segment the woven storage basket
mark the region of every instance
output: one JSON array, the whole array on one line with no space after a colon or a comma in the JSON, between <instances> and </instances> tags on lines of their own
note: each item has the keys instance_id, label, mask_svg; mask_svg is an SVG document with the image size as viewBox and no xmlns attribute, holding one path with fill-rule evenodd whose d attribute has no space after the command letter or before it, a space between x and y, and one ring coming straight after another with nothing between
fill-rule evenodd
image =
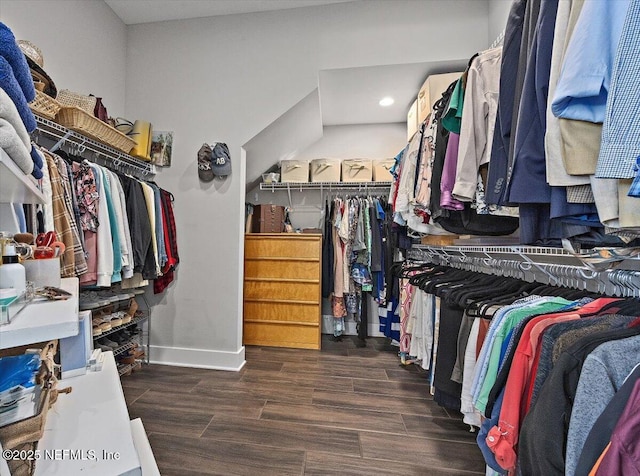
<instances>
[{"instance_id":1,"label":"woven storage basket","mask_svg":"<svg viewBox=\"0 0 640 476\"><path fill-rule=\"evenodd\" d=\"M46 388L40 393L39 412L35 416L13 423L4 427L0 428L0 439L4 450L25 451L27 455L33 455L37 447L39 441L43 435L48 411L51 404L51 398L52 390ZM36 462L34 458L29 459L14 459L7 461L12 476L29 476L34 473Z\"/></svg>"},{"instance_id":2,"label":"woven storage basket","mask_svg":"<svg viewBox=\"0 0 640 476\"><path fill-rule=\"evenodd\" d=\"M77 107L62 107L56 117L56 122L64 126L77 131L98 141L102 142L128 154L135 145L135 141L112 127L96 118L92 115Z\"/></svg>"},{"instance_id":3,"label":"woven storage basket","mask_svg":"<svg viewBox=\"0 0 640 476\"><path fill-rule=\"evenodd\" d=\"M56 100L63 106L70 107L77 107L83 110L93 116L97 100L96 97L83 95L65 89L58 92Z\"/></svg>"},{"instance_id":4,"label":"woven storage basket","mask_svg":"<svg viewBox=\"0 0 640 476\"><path fill-rule=\"evenodd\" d=\"M53 98L38 90L36 90L36 97L29 105L30 108L34 113L47 119L54 120L61 106L60 103Z\"/></svg>"},{"instance_id":5,"label":"woven storage basket","mask_svg":"<svg viewBox=\"0 0 640 476\"><path fill-rule=\"evenodd\" d=\"M58 398L57 381L53 373L54 363L53 358L57 348L57 341L50 341L41 351L42 363L35 382L42 387L37 414L31 417L5 426L0 428L0 441L4 450L28 451L27 455L32 455L44 433L47 414L50 408ZM11 476L29 476L34 473L36 462L34 457L30 459L15 459L7 461ZM62 391L69 392L70 388Z\"/></svg>"}]
</instances>

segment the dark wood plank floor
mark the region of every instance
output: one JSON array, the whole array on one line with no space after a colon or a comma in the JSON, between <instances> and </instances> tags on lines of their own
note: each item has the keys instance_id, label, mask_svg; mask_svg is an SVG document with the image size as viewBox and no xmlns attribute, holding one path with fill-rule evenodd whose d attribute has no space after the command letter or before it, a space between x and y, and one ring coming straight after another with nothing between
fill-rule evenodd
<instances>
[{"instance_id":1,"label":"dark wood plank floor","mask_svg":"<svg viewBox=\"0 0 640 476\"><path fill-rule=\"evenodd\" d=\"M131 418L142 418L161 473L168 476L211 475L445 475L484 474L484 464L473 435L457 416L452 415L433 402L429 394L425 373L414 366L405 368L400 366L396 348L386 346L384 339L371 338L364 349L357 347L351 337L336 342L323 335L323 351L256 347L246 347L246 367L238 373L153 365L121 380Z\"/></svg>"}]
</instances>

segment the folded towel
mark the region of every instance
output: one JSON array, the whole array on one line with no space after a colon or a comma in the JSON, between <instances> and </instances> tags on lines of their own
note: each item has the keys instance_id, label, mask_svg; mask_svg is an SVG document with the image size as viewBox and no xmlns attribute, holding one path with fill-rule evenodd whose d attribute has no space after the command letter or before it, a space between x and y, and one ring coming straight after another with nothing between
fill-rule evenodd
<instances>
[{"instance_id":1,"label":"folded towel","mask_svg":"<svg viewBox=\"0 0 640 476\"><path fill-rule=\"evenodd\" d=\"M27 102L33 101L35 97L35 90L31 73L26 59L21 49L20 49L12 32L4 23L0 22L0 56L4 57L10 65L13 70L14 75L25 97Z\"/></svg>"},{"instance_id":2,"label":"folded towel","mask_svg":"<svg viewBox=\"0 0 640 476\"><path fill-rule=\"evenodd\" d=\"M29 151L24 145L13 127L9 122L3 119L0 119L0 146L24 173L28 175L32 173L34 166L34 162Z\"/></svg>"},{"instance_id":3,"label":"folded towel","mask_svg":"<svg viewBox=\"0 0 640 476\"><path fill-rule=\"evenodd\" d=\"M14 128L27 149L31 147L31 140L29 135L14 103L4 90L0 87L0 118L7 120Z\"/></svg>"},{"instance_id":4,"label":"folded towel","mask_svg":"<svg viewBox=\"0 0 640 476\"><path fill-rule=\"evenodd\" d=\"M28 103L20 87L17 82L10 65L4 57L0 56L0 86L8 95L15 105L22 120L26 128L29 133L33 132L36 128L36 123L35 118L28 106Z\"/></svg>"},{"instance_id":5,"label":"folded towel","mask_svg":"<svg viewBox=\"0 0 640 476\"><path fill-rule=\"evenodd\" d=\"M42 170L44 161L44 159L39 150L35 146L31 146L31 155L34 165L33 170L31 174L34 178L39 179L43 178L43 174Z\"/></svg>"}]
</instances>

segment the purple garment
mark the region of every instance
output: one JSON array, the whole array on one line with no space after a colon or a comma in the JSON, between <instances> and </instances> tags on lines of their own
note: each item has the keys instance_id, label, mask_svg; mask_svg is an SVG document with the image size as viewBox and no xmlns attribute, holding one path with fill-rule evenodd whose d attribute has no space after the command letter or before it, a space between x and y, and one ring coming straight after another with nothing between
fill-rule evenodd
<instances>
[{"instance_id":1,"label":"purple garment","mask_svg":"<svg viewBox=\"0 0 640 476\"><path fill-rule=\"evenodd\" d=\"M640 379L635 384L626 406L612 434L610 446L597 469L596 476L601 475L640 475L640 442L638 438L640 431L640 413L637 408L640 408Z\"/></svg>"},{"instance_id":2,"label":"purple garment","mask_svg":"<svg viewBox=\"0 0 640 476\"><path fill-rule=\"evenodd\" d=\"M451 210L464 210L464 204L460 201L454 198L452 194L455 183L456 172L458 157L459 141L460 135L456 133L450 132L445 157L441 181L440 187L441 193L440 204L441 208Z\"/></svg>"}]
</instances>

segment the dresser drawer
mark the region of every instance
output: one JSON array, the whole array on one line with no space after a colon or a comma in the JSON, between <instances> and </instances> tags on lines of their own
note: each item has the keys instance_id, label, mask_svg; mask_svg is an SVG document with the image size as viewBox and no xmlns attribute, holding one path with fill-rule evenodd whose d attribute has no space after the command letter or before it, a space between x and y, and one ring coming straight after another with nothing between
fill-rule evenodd
<instances>
[{"instance_id":1,"label":"dresser drawer","mask_svg":"<svg viewBox=\"0 0 640 476\"><path fill-rule=\"evenodd\" d=\"M320 263L317 261L302 261L280 260L265 258L247 258L245 261L245 278L263 277L266 278L287 278L310 279L320 280Z\"/></svg>"},{"instance_id":2,"label":"dresser drawer","mask_svg":"<svg viewBox=\"0 0 640 476\"><path fill-rule=\"evenodd\" d=\"M293 301L320 303L319 283L317 281L313 282L305 282L302 280L294 282L283 280L275 280L271 278L264 280L260 278L245 278L244 295L244 299L259 299Z\"/></svg>"},{"instance_id":3,"label":"dresser drawer","mask_svg":"<svg viewBox=\"0 0 640 476\"><path fill-rule=\"evenodd\" d=\"M289 237L285 235L281 237L269 237L269 239L260 239L260 237L251 236L247 236L245 240L245 258L266 257L292 258L292 260L310 258L319 261L320 255L320 237L316 236L306 236L296 235Z\"/></svg>"},{"instance_id":4,"label":"dresser drawer","mask_svg":"<svg viewBox=\"0 0 640 476\"><path fill-rule=\"evenodd\" d=\"M254 321L282 321L297 322L314 323L320 325L320 315L318 306L314 303L309 304L285 302L254 301L245 299L244 306L244 319Z\"/></svg>"},{"instance_id":5,"label":"dresser drawer","mask_svg":"<svg viewBox=\"0 0 640 476\"><path fill-rule=\"evenodd\" d=\"M245 320L243 328L243 341L244 345L258 345L299 348L316 349L320 349L320 330L319 326L312 326L284 323L256 323Z\"/></svg>"}]
</instances>

